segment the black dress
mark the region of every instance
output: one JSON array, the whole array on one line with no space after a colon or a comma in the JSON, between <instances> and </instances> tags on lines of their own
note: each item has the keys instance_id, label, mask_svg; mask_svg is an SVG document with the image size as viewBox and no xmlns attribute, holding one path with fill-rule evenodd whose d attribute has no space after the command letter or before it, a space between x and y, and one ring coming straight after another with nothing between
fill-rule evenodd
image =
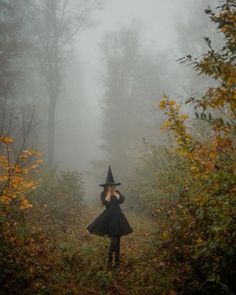
<instances>
[{"instance_id":1,"label":"black dress","mask_svg":"<svg viewBox=\"0 0 236 295\"><path fill-rule=\"evenodd\" d=\"M87 226L87 230L92 234L103 236L112 236L117 235L121 236L130 234L133 230L121 209L120 204L124 202L125 198L119 191L117 191L120 195L119 200L114 196L110 196L110 201L105 200L105 194L103 191L101 194L101 198L102 202L107 208L99 215Z\"/></svg>"}]
</instances>

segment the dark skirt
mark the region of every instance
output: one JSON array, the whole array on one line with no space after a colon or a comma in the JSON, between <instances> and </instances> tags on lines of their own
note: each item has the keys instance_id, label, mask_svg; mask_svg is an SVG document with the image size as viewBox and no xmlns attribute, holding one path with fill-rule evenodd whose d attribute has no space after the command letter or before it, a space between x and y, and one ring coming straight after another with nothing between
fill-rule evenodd
<instances>
[{"instance_id":1,"label":"dark skirt","mask_svg":"<svg viewBox=\"0 0 236 295\"><path fill-rule=\"evenodd\" d=\"M87 230L92 234L98 235L101 236L108 236L117 235L121 236L123 235L127 235L133 232L133 230L121 209L116 207L112 208L108 208L106 209L99 215L87 226Z\"/></svg>"}]
</instances>

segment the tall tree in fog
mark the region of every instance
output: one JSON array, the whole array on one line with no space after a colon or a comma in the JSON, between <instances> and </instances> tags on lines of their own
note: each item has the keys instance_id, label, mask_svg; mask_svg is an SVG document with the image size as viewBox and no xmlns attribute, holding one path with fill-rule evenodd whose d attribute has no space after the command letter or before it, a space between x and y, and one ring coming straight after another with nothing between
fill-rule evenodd
<instances>
[{"instance_id":1,"label":"tall tree in fog","mask_svg":"<svg viewBox=\"0 0 236 295\"><path fill-rule=\"evenodd\" d=\"M131 130L132 126L130 121L132 114L132 105L129 96L135 70L135 65L140 54L140 40L139 31L134 28L122 28L120 30L107 34L104 41L101 46L105 64L105 70L106 70L104 82L105 90L105 95L103 105L103 120L104 124L103 129L103 136L104 142L103 149L107 152L110 163L116 165L118 171L123 168L125 162L127 168L127 151L130 141L127 137L132 136Z\"/></svg>"},{"instance_id":2,"label":"tall tree in fog","mask_svg":"<svg viewBox=\"0 0 236 295\"><path fill-rule=\"evenodd\" d=\"M15 133L14 136L18 133L19 140L17 141L18 145L24 136L24 130L27 125L21 113L16 109L17 97L15 94L17 81L21 81L23 69L16 66L18 60L22 58L27 48L30 46L24 33L25 19L25 10L27 6L27 0L20 1L15 0L9 1L1 1L0 4L0 100L0 118L1 116L0 122L1 126L0 134L10 134ZM19 122L18 114L21 116L21 121ZM24 117L26 118L28 114Z\"/></svg>"},{"instance_id":3,"label":"tall tree in fog","mask_svg":"<svg viewBox=\"0 0 236 295\"><path fill-rule=\"evenodd\" d=\"M29 134L32 128L34 119L34 110L32 110L32 106L28 107L23 113L23 108L18 107L20 104L17 93L19 89L19 84L24 84L24 80L25 64L21 63L31 45L29 40L29 36L25 34L26 22L26 17L28 10L29 0L23 0L21 1L13 0L0 1L0 135L4 136L7 135L17 139L12 148L11 159L19 157L18 151L25 149L28 144ZM1 149L5 146L1 145Z\"/></svg>"},{"instance_id":4,"label":"tall tree in fog","mask_svg":"<svg viewBox=\"0 0 236 295\"><path fill-rule=\"evenodd\" d=\"M176 26L178 31L177 40L177 45L180 53L180 57L186 55L191 55L195 57L200 57L205 51L209 49L207 42L210 37L212 44L216 49L221 47L222 43L222 39L218 32L216 32L216 26L210 20L204 11L210 7L208 6L215 7L219 4L219 0L213 0L209 1L203 0L199 0L197 1L186 1L188 11L186 19L182 18L178 18ZM184 90L188 96L201 95L202 90L209 85L212 81L212 79L204 77L197 77L197 75L193 74L191 67L182 67L180 78L181 82L185 82Z\"/></svg>"},{"instance_id":5,"label":"tall tree in fog","mask_svg":"<svg viewBox=\"0 0 236 295\"><path fill-rule=\"evenodd\" d=\"M152 122L151 118L155 108L156 99L160 93L161 62L153 52L144 47L139 23L135 21L128 26L109 33L105 37L101 45L102 54L105 67L104 83L105 93L102 106L103 110L103 126L102 133L103 143L102 147L106 154L110 163L115 165L118 171L122 171L124 175L132 168L130 164L131 162L130 157L137 145L141 143L143 138L150 134L151 126Z\"/></svg>"},{"instance_id":6,"label":"tall tree in fog","mask_svg":"<svg viewBox=\"0 0 236 295\"><path fill-rule=\"evenodd\" d=\"M215 7L219 4L219 0L205 0L191 1L187 0L186 3L188 9L186 19L179 18L177 22L178 36L178 46L181 52L199 57L204 53L207 48L207 44L204 42L203 38L209 37L214 47L220 49L223 40L219 40L219 33L216 32L216 25L212 23L207 15L206 16L205 10L209 9L209 7Z\"/></svg>"},{"instance_id":7,"label":"tall tree in fog","mask_svg":"<svg viewBox=\"0 0 236 295\"><path fill-rule=\"evenodd\" d=\"M6 98L10 92L14 84L14 81L16 77L16 70L15 72L11 65L12 60L21 53L24 46L22 41L20 38L21 27L22 19L17 18L17 10L18 6L16 1L1 1L0 4L0 69L1 67L0 74L0 96L4 96Z\"/></svg>"},{"instance_id":8,"label":"tall tree in fog","mask_svg":"<svg viewBox=\"0 0 236 295\"><path fill-rule=\"evenodd\" d=\"M38 66L44 82L49 99L48 110L48 164L50 168L54 162L55 136L55 123L57 103L61 87L63 83L63 69L66 64L66 55L68 47L81 28L88 25L89 17L90 12L100 6L100 1L92 0L82 0L76 1L75 7L73 7L73 1L67 0L40 0L38 4L34 6L34 11L32 15L32 22L37 44Z\"/></svg>"},{"instance_id":9,"label":"tall tree in fog","mask_svg":"<svg viewBox=\"0 0 236 295\"><path fill-rule=\"evenodd\" d=\"M200 0L196 1L186 1L188 12L186 18L178 19L177 24L178 36L177 43L180 54L180 58L184 56L201 57L206 51L210 49L209 45L218 50L222 47L223 41L222 37L223 35L216 30L216 24L212 23L205 12L210 8L215 7L219 4L219 0ZM214 86L216 82L211 77L205 76L200 76L193 72L191 67L187 67L186 65L181 65L177 78L178 84L181 85L181 96L198 97L202 96L203 92L210 86ZM191 125L199 135L200 137L204 136L208 137L208 130L203 123L195 119L195 112L190 110L190 105L186 105L192 119Z\"/></svg>"}]
</instances>

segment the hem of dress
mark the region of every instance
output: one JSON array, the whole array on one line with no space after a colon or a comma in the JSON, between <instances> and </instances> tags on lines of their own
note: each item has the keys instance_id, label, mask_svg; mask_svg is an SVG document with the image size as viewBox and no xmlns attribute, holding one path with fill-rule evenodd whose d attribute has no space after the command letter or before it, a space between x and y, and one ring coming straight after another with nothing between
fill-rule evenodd
<instances>
[{"instance_id":1,"label":"hem of dress","mask_svg":"<svg viewBox=\"0 0 236 295\"><path fill-rule=\"evenodd\" d=\"M101 233L97 233L91 232L89 231L90 234L98 236L105 237L113 236L115 234L103 233L105 234ZM130 234L134 232L132 230L131 232L123 233L122 234L118 234L118 236L125 236Z\"/></svg>"}]
</instances>

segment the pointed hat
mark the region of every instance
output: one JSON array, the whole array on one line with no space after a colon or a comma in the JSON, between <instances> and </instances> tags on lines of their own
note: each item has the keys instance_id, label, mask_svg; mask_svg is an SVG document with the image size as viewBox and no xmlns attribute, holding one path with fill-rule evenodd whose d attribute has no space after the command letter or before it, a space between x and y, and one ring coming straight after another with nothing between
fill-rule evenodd
<instances>
[{"instance_id":1,"label":"pointed hat","mask_svg":"<svg viewBox=\"0 0 236 295\"><path fill-rule=\"evenodd\" d=\"M104 186L102 187L109 185L113 186L117 186L121 184L122 183L116 183L114 180L110 165L109 166L109 167L106 179L106 183L98 185L100 186Z\"/></svg>"}]
</instances>

